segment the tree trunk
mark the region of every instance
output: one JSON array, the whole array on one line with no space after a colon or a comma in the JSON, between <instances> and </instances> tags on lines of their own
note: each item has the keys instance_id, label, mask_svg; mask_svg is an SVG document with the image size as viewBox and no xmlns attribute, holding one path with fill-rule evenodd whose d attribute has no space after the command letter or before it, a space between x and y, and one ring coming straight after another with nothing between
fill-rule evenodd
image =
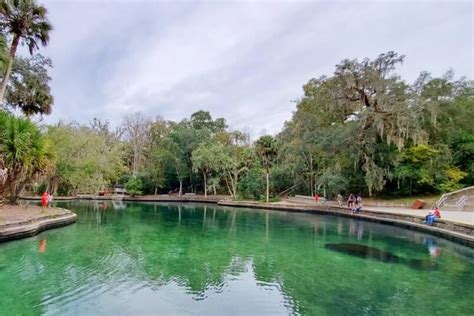
<instances>
[{"instance_id":1,"label":"tree trunk","mask_svg":"<svg viewBox=\"0 0 474 316\"><path fill-rule=\"evenodd\" d=\"M234 177L232 183L231 182L232 186L233 194L236 199L237 195L237 191L238 179L238 174L234 174Z\"/></svg>"},{"instance_id":2,"label":"tree trunk","mask_svg":"<svg viewBox=\"0 0 474 316\"><path fill-rule=\"evenodd\" d=\"M204 195L206 199L207 197L207 177L206 172L203 173L204 177Z\"/></svg>"},{"instance_id":3,"label":"tree trunk","mask_svg":"<svg viewBox=\"0 0 474 316\"><path fill-rule=\"evenodd\" d=\"M10 50L10 54L6 69L5 74L0 87L0 103L2 103L5 95L6 87L8 83L11 72L13 61L15 57L18 44L20 39L18 36L14 36L11 46Z\"/></svg>"},{"instance_id":4,"label":"tree trunk","mask_svg":"<svg viewBox=\"0 0 474 316\"><path fill-rule=\"evenodd\" d=\"M310 195L313 196L314 196L315 191L314 193L313 180L313 158L311 153L309 154L310 174L310 181L309 179L310 185Z\"/></svg>"},{"instance_id":5,"label":"tree trunk","mask_svg":"<svg viewBox=\"0 0 474 316\"><path fill-rule=\"evenodd\" d=\"M229 184L228 176L225 176L224 178L226 185L227 188L230 195L233 196L233 193ZM230 176L229 177L230 179Z\"/></svg>"},{"instance_id":6,"label":"tree trunk","mask_svg":"<svg viewBox=\"0 0 474 316\"><path fill-rule=\"evenodd\" d=\"M180 185L179 190L179 195L181 198L182 194L182 180L179 180Z\"/></svg>"},{"instance_id":7,"label":"tree trunk","mask_svg":"<svg viewBox=\"0 0 474 316\"><path fill-rule=\"evenodd\" d=\"M267 167L266 172L266 176L265 174L266 178L266 201L268 204L269 200L269 171Z\"/></svg>"}]
</instances>

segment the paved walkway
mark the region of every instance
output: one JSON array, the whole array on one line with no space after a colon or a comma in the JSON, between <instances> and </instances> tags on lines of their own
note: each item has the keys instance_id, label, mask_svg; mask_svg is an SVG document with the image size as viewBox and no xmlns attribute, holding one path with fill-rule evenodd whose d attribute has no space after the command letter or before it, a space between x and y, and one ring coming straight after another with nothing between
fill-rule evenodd
<instances>
[{"instance_id":1,"label":"paved walkway","mask_svg":"<svg viewBox=\"0 0 474 316\"><path fill-rule=\"evenodd\" d=\"M43 210L40 206L34 205L29 205L28 207L16 205L5 205L0 208L0 226L6 225L10 225L20 223L37 220L43 217L48 217L62 215L70 213L63 209L51 207L52 208L48 207Z\"/></svg>"},{"instance_id":2,"label":"paved walkway","mask_svg":"<svg viewBox=\"0 0 474 316\"><path fill-rule=\"evenodd\" d=\"M441 207L441 218L445 220L460 223L474 225L474 213L465 211L466 212L456 211L443 211ZM424 216L429 212L429 210L423 209L419 210L403 208L393 207L382 207L364 206L363 209L373 211L387 213Z\"/></svg>"},{"instance_id":3,"label":"paved walkway","mask_svg":"<svg viewBox=\"0 0 474 316\"><path fill-rule=\"evenodd\" d=\"M35 205L31 205L26 208L22 206L3 205L5 206L0 207L0 242L27 237L35 235L44 230L67 225L74 223L76 221L77 215L70 211L59 208L48 208L43 212L41 207Z\"/></svg>"},{"instance_id":4,"label":"paved walkway","mask_svg":"<svg viewBox=\"0 0 474 316\"><path fill-rule=\"evenodd\" d=\"M376 212L397 214L410 215L415 215L423 217L428 214L429 210L425 209L417 210L409 208L398 207L370 206L371 205L366 206L364 205L362 210L366 210ZM448 221L465 224L474 225L474 212L464 211L444 211L441 207L441 218ZM314 201L308 200L307 202L303 199L297 201L297 200L292 199L291 202L284 200L278 203L285 204L294 204L296 203L304 205L314 205ZM332 206L337 206L337 203L329 200L328 204Z\"/></svg>"}]
</instances>

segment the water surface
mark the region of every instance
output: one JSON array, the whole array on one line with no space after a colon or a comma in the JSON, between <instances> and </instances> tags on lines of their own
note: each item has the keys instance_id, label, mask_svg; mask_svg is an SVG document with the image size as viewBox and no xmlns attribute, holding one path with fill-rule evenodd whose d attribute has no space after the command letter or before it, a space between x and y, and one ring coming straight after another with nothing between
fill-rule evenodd
<instances>
[{"instance_id":1,"label":"water surface","mask_svg":"<svg viewBox=\"0 0 474 316\"><path fill-rule=\"evenodd\" d=\"M335 315L396 315L407 314L473 315L474 307L474 250L436 237L404 229L345 218L307 214L225 208L209 205L152 203L71 202L60 204L78 213L78 222L74 225L44 232L32 238L0 244L0 314L13 315L106 315L177 314L276 315L280 314Z\"/></svg>"}]
</instances>

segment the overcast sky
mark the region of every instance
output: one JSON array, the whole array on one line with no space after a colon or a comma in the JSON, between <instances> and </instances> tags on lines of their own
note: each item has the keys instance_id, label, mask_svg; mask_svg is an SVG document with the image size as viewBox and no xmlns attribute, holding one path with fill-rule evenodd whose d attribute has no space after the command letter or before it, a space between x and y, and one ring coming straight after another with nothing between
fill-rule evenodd
<instances>
[{"instance_id":1,"label":"overcast sky","mask_svg":"<svg viewBox=\"0 0 474 316\"><path fill-rule=\"evenodd\" d=\"M231 128L248 130L255 137L264 133L277 133L295 109L294 101L301 97L303 84L311 78L332 74L335 64L346 58L372 58L391 49L407 57L399 72L405 80L413 81L423 69L439 76L450 68L454 69L457 76L473 77L473 6L471 1L367 1L303 1L291 2L261 1L257 2L199 1L44 1L54 28L49 46L39 51L53 59L52 88L55 102L52 115L45 120L51 123L60 119L88 122L95 117L108 120L115 126L125 114L138 111L151 116L159 115L169 120L180 120L200 109L210 111L214 118L225 117Z\"/></svg>"}]
</instances>

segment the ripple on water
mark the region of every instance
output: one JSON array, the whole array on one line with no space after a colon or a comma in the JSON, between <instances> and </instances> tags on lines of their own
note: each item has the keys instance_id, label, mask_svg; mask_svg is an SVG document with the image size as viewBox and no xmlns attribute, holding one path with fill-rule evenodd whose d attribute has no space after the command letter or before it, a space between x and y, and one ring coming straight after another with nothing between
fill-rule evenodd
<instances>
[{"instance_id":1,"label":"ripple on water","mask_svg":"<svg viewBox=\"0 0 474 316\"><path fill-rule=\"evenodd\" d=\"M130 208L97 212L86 203L76 203L79 220L76 225L43 233L40 239L47 239L46 252L40 253L37 239L28 239L0 246L0 306L16 314L97 314L106 315L129 314L220 314L232 312L245 315L280 314L409 314L413 305L420 314L468 314L472 309L472 285L474 281L474 252L435 237L371 223L355 222L347 219L309 215L225 209L204 212L202 207L176 209L155 205L129 204ZM351 244L368 245L357 255L325 248L325 244ZM443 251L432 254L430 248L434 245ZM439 298L429 304L424 303L433 297ZM439 265L431 268L432 262Z\"/></svg>"}]
</instances>

